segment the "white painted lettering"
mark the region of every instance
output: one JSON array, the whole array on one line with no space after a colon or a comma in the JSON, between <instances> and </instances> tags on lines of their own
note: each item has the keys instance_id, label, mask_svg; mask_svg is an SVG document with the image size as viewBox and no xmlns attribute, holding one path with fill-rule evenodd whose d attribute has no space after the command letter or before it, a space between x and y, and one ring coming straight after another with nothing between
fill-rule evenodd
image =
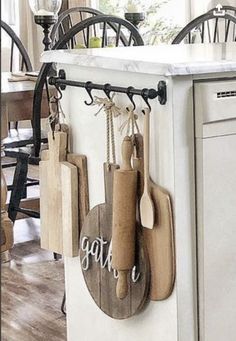
<instances>
[{"instance_id":1,"label":"white painted lettering","mask_svg":"<svg viewBox=\"0 0 236 341\"><path fill-rule=\"evenodd\" d=\"M90 263L94 259L95 263L100 263L101 270L106 268L109 272L113 272L114 279L118 279L118 271L112 268L112 242L105 241L102 236L97 238L91 242L89 242L89 238L86 236L84 236L81 241L81 250L85 253L81 261L82 270L86 271L89 269ZM134 266L131 273L131 278L133 283L135 283L140 279L140 274L137 270L137 266Z\"/></svg>"}]
</instances>

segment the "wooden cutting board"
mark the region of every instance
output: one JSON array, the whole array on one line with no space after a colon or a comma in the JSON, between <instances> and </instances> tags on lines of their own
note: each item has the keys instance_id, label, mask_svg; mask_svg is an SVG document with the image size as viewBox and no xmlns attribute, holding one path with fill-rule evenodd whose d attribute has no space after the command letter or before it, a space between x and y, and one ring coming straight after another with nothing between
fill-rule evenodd
<instances>
[{"instance_id":1,"label":"wooden cutting board","mask_svg":"<svg viewBox=\"0 0 236 341\"><path fill-rule=\"evenodd\" d=\"M165 189L150 180L150 187L151 197L153 201L155 213L154 225L154 229L143 229L143 233L148 252L150 264L151 276L150 291L149 293L150 299L155 301L159 300L163 300L169 297L173 289L175 278L175 255L174 238L173 215L170 195ZM134 161L134 166L139 172L139 188L140 190L139 195L140 197L143 189L143 143L141 134L136 134L135 138L137 149L137 157Z\"/></svg>"},{"instance_id":2,"label":"wooden cutting board","mask_svg":"<svg viewBox=\"0 0 236 341\"><path fill-rule=\"evenodd\" d=\"M78 210L79 228L79 232L81 231L85 218L87 215L89 211L89 195L88 178L87 163L87 159L85 155L76 154L72 153L68 153L70 154L67 154L67 161L69 162L77 167L78 185Z\"/></svg>"},{"instance_id":3,"label":"wooden cutting board","mask_svg":"<svg viewBox=\"0 0 236 341\"><path fill-rule=\"evenodd\" d=\"M48 135L49 150L43 153L39 168L40 172L40 204L41 226L41 247L56 253L66 256L78 256L78 174L77 167L66 161L67 133L63 132L54 132L54 138L51 132Z\"/></svg>"},{"instance_id":4,"label":"wooden cutting board","mask_svg":"<svg viewBox=\"0 0 236 341\"><path fill-rule=\"evenodd\" d=\"M63 254L62 233L62 203L61 199L62 195L61 178L61 166L60 162L66 160L67 134L63 132L55 132L55 139L53 139L52 133L48 132L48 139L49 148L48 155L48 160L40 162L39 170L40 178L40 199L41 233L41 247L56 253Z\"/></svg>"},{"instance_id":5,"label":"wooden cutting board","mask_svg":"<svg viewBox=\"0 0 236 341\"><path fill-rule=\"evenodd\" d=\"M105 189L105 203L95 206L89 213L85 219L82 229L80 239L80 260L83 273L86 284L91 295L95 302L102 311L111 317L117 319L125 319L137 313L143 306L147 299L149 287L149 264L142 237L138 232L136 250L138 250L135 257L135 268L133 268L132 276L128 275L128 295L123 299L118 299L116 295L117 273L115 273L111 267L112 257L111 241L112 231L112 200L113 178L114 170L118 168L116 165L112 165L109 172L105 163L104 167Z\"/></svg>"},{"instance_id":6,"label":"wooden cutting board","mask_svg":"<svg viewBox=\"0 0 236 341\"><path fill-rule=\"evenodd\" d=\"M72 153L68 153L66 156L66 160L70 163L77 167L77 178L78 186L78 222L79 234L81 229L84 222L84 220L89 211L89 191L88 180L87 159L85 155L84 155ZM41 156L41 161L45 161L49 160L49 150L43 150Z\"/></svg>"},{"instance_id":7,"label":"wooden cutting board","mask_svg":"<svg viewBox=\"0 0 236 341\"><path fill-rule=\"evenodd\" d=\"M62 252L63 256L72 257L78 256L78 238L79 234L78 225L78 176L77 167L68 162L61 162L61 178L62 198L61 196L62 204L62 234L63 240L62 244L63 248Z\"/></svg>"}]
</instances>

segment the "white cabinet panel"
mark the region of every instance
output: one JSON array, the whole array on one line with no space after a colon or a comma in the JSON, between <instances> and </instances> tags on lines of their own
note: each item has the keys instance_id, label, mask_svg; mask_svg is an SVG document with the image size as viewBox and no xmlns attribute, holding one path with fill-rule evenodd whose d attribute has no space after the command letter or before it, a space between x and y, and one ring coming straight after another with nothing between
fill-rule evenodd
<instances>
[{"instance_id":1,"label":"white cabinet panel","mask_svg":"<svg viewBox=\"0 0 236 341\"><path fill-rule=\"evenodd\" d=\"M230 135L203 139L197 139L197 186L198 234L199 284L200 329L201 341L220 341L224 340L231 341L236 341L236 151L236 135Z\"/></svg>"},{"instance_id":2,"label":"white cabinet panel","mask_svg":"<svg viewBox=\"0 0 236 341\"><path fill-rule=\"evenodd\" d=\"M235 80L227 81L211 81L199 83L196 87L195 95L198 99L197 112L197 119L202 121L203 124L207 123L214 122L231 119L235 118L236 110L236 84Z\"/></svg>"}]
</instances>

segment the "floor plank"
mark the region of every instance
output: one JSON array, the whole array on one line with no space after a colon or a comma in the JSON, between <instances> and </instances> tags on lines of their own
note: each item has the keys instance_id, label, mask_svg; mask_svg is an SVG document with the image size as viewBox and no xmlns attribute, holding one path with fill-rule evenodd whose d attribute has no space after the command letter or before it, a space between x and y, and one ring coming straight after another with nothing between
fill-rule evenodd
<instances>
[{"instance_id":1,"label":"floor plank","mask_svg":"<svg viewBox=\"0 0 236 341\"><path fill-rule=\"evenodd\" d=\"M66 318L61 312L60 308L62 299L64 292L64 266L62 260L54 261L52 253L41 249L39 243L39 220L30 218L28 219L16 221L14 228L15 245L11 252L12 261L9 263L2 264L1 285L2 283L1 322L2 336L1 340L6 341L42 341L46 340L61 341L66 340Z\"/></svg>"}]
</instances>

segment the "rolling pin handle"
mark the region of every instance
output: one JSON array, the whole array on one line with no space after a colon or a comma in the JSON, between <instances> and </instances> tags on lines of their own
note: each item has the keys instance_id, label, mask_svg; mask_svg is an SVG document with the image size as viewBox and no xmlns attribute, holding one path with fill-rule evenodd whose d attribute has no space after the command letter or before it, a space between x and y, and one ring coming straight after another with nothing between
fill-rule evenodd
<instances>
[{"instance_id":1,"label":"rolling pin handle","mask_svg":"<svg viewBox=\"0 0 236 341\"><path fill-rule=\"evenodd\" d=\"M126 170L128 171L133 170L131 164L131 159L133 152L133 145L131 137L127 136L126 136L123 141L122 144L122 164L121 168L122 170Z\"/></svg>"},{"instance_id":2,"label":"rolling pin handle","mask_svg":"<svg viewBox=\"0 0 236 341\"><path fill-rule=\"evenodd\" d=\"M128 284L127 277L128 271L126 270L122 271L118 271L118 279L116 289L116 294L119 299L123 299L127 296L128 290Z\"/></svg>"}]
</instances>

